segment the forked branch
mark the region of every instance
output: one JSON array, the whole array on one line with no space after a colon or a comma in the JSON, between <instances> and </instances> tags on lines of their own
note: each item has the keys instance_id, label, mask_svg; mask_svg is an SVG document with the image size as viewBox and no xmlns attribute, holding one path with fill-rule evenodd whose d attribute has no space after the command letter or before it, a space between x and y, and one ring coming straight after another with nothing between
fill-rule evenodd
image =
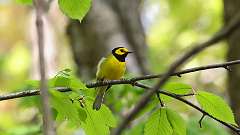
<instances>
[{"instance_id":1,"label":"forked branch","mask_svg":"<svg viewBox=\"0 0 240 135\"><path fill-rule=\"evenodd\" d=\"M205 49L219 42L227 37L234 32L234 30L240 26L240 13L239 13L230 21L229 25L228 25L224 27L218 32L208 40L204 42L197 44L191 50L186 52L183 56L178 59L173 63L172 63L168 69L163 75L161 79L159 79L159 82L142 96L142 97L137 103L135 106L129 113L126 117L124 117L122 121L116 129L113 134L116 135L120 135L122 132L126 127L126 125L128 125L130 121L134 119L142 109L146 106L153 94L159 90L167 81L170 77L172 73L174 73L176 69L192 57L194 56Z\"/></svg>"}]
</instances>

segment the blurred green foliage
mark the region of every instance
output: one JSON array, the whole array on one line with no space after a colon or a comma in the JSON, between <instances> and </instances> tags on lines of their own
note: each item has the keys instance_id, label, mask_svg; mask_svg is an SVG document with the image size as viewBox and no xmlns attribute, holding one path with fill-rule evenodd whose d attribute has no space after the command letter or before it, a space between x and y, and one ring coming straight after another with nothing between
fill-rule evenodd
<instances>
[{"instance_id":1,"label":"blurred green foliage","mask_svg":"<svg viewBox=\"0 0 240 135\"><path fill-rule=\"evenodd\" d=\"M166 68L174 59L180 55L190 47L194 43L208 38L222 26L222 7L223 9L222 1L218 0L209 0L207 4L200 0L180 0L151 0L150 7L152 3L157 7L158 11L156 15L152 25L147 31L147 36L148 42L150 46L150 57L151 63L161 63L152 65L153 71L158 72ZM224 55L225 50L223 46L218 46L218 47L205 51L208 52L216 52L210 56L208 56L201 54L196 59L196 61L194 61L194 65L198 65L205 64L212 61L210 61L212 56L215 61L218 59L222 59ZM210 60L204 61L206 57ZM166 60L164 59L169 58ZM161 52L161 54L158 53ZM193 64L190 65L193 66Z\"/></svg>"},{"instance_id":2,"label":"blurred green foliage","mask_svg":"<svg viewBox=\"0 0 240 135\"><path fill-rule=\"evenodd\" d=\"M32 5L32 0L16 0L16 2L21 4Z\"/></svg>"}]
</instances>

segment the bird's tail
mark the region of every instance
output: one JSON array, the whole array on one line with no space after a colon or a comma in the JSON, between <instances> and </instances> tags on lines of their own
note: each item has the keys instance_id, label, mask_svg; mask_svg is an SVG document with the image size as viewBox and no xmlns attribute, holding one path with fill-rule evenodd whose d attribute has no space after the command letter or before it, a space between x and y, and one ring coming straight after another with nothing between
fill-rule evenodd
<instances>
[{"instance_id":1,"label":"bird's tail","mask_svg":"<svg viewBox=\"0 0 240 135\"><path fill-rule=\"evenodd\" d=\"M101 87L98 87L96 88L97 92L98 92L94 102L93 105L93 109L98 110L99 110L103 101L103 100L107 87L105 86Z\"/></svg>"}]
</instances>

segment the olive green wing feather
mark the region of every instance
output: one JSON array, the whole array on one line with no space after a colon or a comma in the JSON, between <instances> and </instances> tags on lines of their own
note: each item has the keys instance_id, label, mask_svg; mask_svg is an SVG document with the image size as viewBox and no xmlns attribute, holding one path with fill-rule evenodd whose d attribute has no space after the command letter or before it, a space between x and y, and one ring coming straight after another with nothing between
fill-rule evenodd
<instances>
[{"instance_id":1,"label":"olive green wing feather","mask_svg":"<svg viewBox=\"0 0 240 135\"><path fill-rule=\"evenodd\" d=\"M97 95L93 104L93 109L98 110L99 110L103 101L104 96L107 88L107 86L103 86L95 88L97 92ZM97 71L96 75L97 81L103 81L104 79L104 75L103 71L102 67L103 69L103 65L106 61L106 58L103 57L99 62L97 67Z\"/></svg>"},{"instance_id":2,"label":"olive green wing feather","mask_svg":"<svg viewBox=\"0 0 240 135\"><path fill-rule=\"evenodd\" d=\"M101 80L105 80L104 79L103 67L106 62L107 61L105 57L101 58L102 59L98 62L96 76L97 81Z\"/></svg>"}]
</instances>

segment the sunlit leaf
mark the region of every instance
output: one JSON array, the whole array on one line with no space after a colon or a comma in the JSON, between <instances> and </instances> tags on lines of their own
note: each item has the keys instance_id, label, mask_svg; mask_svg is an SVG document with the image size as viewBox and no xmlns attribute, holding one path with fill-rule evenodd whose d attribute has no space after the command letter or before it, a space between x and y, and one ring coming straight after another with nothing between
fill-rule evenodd
<instances>
[{"instance_id":1,"label":"sunlit leaf","mask_svg":"<svg viewBox=\"0 0 240 135\"><path fill-rule=\"evenodd\" d=\"M85 121L82 125L83 128L87 135L96 135L96 133L100 135L109 135L110 133L109 128L111 127L115 127L116 125L116 120L113 115L111 111L104 105L97 111L92 109L92 103L94 103L90 100L86 102L86 104L85 109L87 113L87 117Z\"/></svg>"},{"instance_id":2,"label":"sunlit leaf","mask_svg":"<svg viewBox=\"0 0 240 135\"><path fill-rule=\"evenodd\" d=\"M29 80L25 82L25 89L38 89L40 85L40 81L36 80Z\"/></svg>"},{"instance_id":3,"label":"sunlit leaf","mask_svg":"<svg viewBox=\"0 0 240 135\"><path fill-rule=\"evenodd\" d=\"M182 83L175 83L169 82L171 83L166 83L168 84L164 85L163 90L165 90L175 94L180 94L178 95L185 94L189 94L191 92L192 88L190 85ZM167 102L165 101L169 101L173 98L163 95L161 95L163 100L163 101Z\"/></svg>"},{"instance_id":4,"label":"sunlit leaf","mask_svg":"<svg viewBox=\"0 0 240 135\"><path fill-rule=\"evenodd\" d=\"M144 131L144 123L142 122L140 123L139 123L133 127L132 127L124 132L124 135L143 135Z\"/></svg>"},{"instance_id":5,"label":"sunlit leaf","mask_svg":"<svg viewBox=\"0 0 240 135\"><path fill-rule=\"evenodd\" d=\"M151 115L146 124L144 130L144 135L186 135L186 125L184 121L180 116L179 114L169 109L165 108L160 108L160 109L156 111Z\"/></svg>"},{"instance_id":6,"label":"sunlit leaf","mask_svg":"<svg viewBox=\"0 0 240 135\"><path fill-rule=\"evenodd\" d=\"M82 113L84 112L81 112L81 116L80 115L78 110L76 106L74 105L66 94L53 90L51 90L51 96L52 94L51 103L52 107L57 111L57 118L55 118L59 121L69 120L67 121L74 123L75 125L79 125L82 119L83 120L84 120L84 116L87 116ZM79 117L83 117L81 118Z\"/></svg>"},{"instance_id":7,"label":"sunlit leaf","mask_svg":"<svg viewBox=\"0 0 240 135\"><path fill-rule=\"evenodd\" d=\"M64 13L69 17L73 19L77 19L81 21L86 14L90 8L91 4L91 0L58 0L58 2L59 6L63 13Z\"/></svg>"},{"instance_id":8,"label":"sunlit leaf","mask_svg":"<svg viewBox=\"0 0 240 135\"><path fill-rule=\"evenodd\" d=\"M173 135L186 135L186 124L183 118L176 112L172 110L168 109L167 110L167 117L170 124L173 130Z\"/></svg>"},{"instance_id":9,"label":"sunlit leaf","mask_svg":"<svg viewBox=\"0 0 240 135\"><path fill-rule=\"evenodd\" d=\"M71 73L72 70L70 69L66 69L59 71L54 78L50 79L49 80L49 87L66 87L70 88L75 91L78 92L83 89L87 89L85 85L86 84L83 84L81 80L80 80Z\"/></svg>"},{"instance_id":10,"label":"sunlit leaf","mask_svg":"<svg viewBox=\"0 0 240 135\"><path fill-rule=\"evenodd\" d=\"M80 89L87 89L85 85L82 81L75 77L71 77L70 88L77 91Z\"/></svg>"},{"instance_id":11,"label":"sunlit leaf","mask_svg":"<svg viewBox=\"0 0 240 135\"><path fill-rule=\"evenodd\" d=\"M71 82L71 79L67 77L62 76L59 76L55 77L54 87L69 87Z\"/></svg>"},{"instance_id":12,"label":"sunlit leaf","mask_svg":"<svg viewBox=\"0 0 240 135\"><path fill-rule=\"evenodd\" d=\"M237 125L234 119L234 116L231 109L225 101L220 97L211 93L210 93L203 91L198 91L196 96L197 100L203 109L210 114L215 117L225 122L235 125Z\"/></svg>"}]
</instances>

